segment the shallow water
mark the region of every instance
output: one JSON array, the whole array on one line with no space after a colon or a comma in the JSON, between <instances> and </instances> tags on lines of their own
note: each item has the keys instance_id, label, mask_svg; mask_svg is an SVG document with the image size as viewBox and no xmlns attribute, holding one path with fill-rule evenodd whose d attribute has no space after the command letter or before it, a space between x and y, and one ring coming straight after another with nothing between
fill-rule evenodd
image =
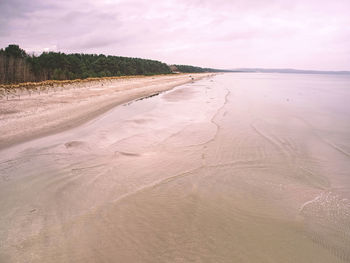
<instances>
[{"instance_id":1,"label":"shallow water","mask_svg":"<svg viewBox=\"0 0 350 263\"><path fill-rule=\"evenodd\" d=\"M81 127L16 146L0 152L0 262L350 262L350 77L334 75L270 74L236 73L222 75L185 85L159 95L120 106Z\"/></svg>"}]
</instances>

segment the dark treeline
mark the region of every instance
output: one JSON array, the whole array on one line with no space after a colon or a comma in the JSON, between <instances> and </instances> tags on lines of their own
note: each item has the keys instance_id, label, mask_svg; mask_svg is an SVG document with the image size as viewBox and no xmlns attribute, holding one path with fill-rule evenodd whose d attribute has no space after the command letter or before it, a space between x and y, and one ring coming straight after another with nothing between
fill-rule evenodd
<instances>
[{"instance_id":1,"label":"dark treeline","mask_svg":"<svg viewBox=\"0 0 350 263\"><path fill-rule=\"evenodd\" d=\"M136 58L90 54L67 54L59 52L45 52L37 56L28 54L17 45L13 44L4 49L0 49L0 84L10 84L26 82L36 82L48 80L62 80L81 79L99 77L106 77L132 75L144 75L167 74L174 72L192 73L215 72L224 71L208 68L203 68L186 65L175 65L169 66L166 64L158 61Z\"/></svg>"},{"instance_id":2,"label":"dark treeline","mask_svg":"<svg viewBox=\"0 0 350 263\"><path fill-rule=\"evenodd\" d=\"M164 63L157 61L144 59L112 56L85 54L68 54L53 52L45 52L38 56L33 55L29 55L17 45L10 45L4 49L0 49L0 83L10 84L13 83L42 81L55 79L56 80L81 79L92 77L102 77L128 75L143 75L164 74L171 73L170 68Z\"/></svg>"},{"instance_id":3,"label":"dark treeline","mask_svg":"<svg viewBox=\"0 0 350 263\"><path fill-rule=\"evenodd\" d=\"M203 68L194 66L186 65L172 65L176 67L177 71L184 73L196 73L213 72L230 72L230 70L223 70L208 68Z\"/></svg>"}]
</instances>

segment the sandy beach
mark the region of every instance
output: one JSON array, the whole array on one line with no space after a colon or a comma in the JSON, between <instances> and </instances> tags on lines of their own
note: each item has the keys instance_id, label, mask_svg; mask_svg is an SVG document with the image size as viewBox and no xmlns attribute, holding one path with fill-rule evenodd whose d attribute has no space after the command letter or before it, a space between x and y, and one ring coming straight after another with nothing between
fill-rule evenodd
<instances>
[{"instance_id":1,"label":"sandy beach","mask_svg":"<svg viewBox=\"0 0 350 263\"><path fill-rule=\"evenodd\" d=\"M233 262L266 263L278 262L299 263L350 263L350 139L349 76L290 74L230 73L188 82L189 75L138 79L110 85L124 90L111 95L100 85L66 91L52 95L56 101L59 94L70 94L72 101L75 91L87 100L74 108L94 112L101 109L97 102L120 103L167 89L166 83L189 82L155 96L122 104L74 128L45 136L0 150L0 262L86 263L105 262L212 262L229 263ZM56 115L77 114L67 110L69 103L62 103L61 108L55 107ZM98 94L90 104L88 92L95 94L102 93L100 101ZM113 101L110 96L121 99Z\"/></svg>"},{"instance_id":2,"label":"sandy beach","mask_svg":"<svg viewBox=\"0 0 350 263\"><path fill-rule=\"evenodd\" d=\"M0 135L0 149L18 143L52 133L75 127L101 114L118 105L143 97L168 90L174 87L191 81L195 81L208 76L210 74L177 74L175 75L161 75L157 76L124 78L113 80L104 80L78 84L62 86L55 89L50 89L39 92L32 92L29 94L23 91L20 97L14 96L8 99L4 98L0 101L0 130L2 131Z\"/></svg>"}]
</instances>

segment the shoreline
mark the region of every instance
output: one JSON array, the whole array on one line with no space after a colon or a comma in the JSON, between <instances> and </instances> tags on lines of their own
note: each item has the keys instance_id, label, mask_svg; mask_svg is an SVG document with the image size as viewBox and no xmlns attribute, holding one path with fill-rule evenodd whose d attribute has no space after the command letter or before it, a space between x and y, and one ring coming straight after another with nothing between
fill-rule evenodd
<instances>
[{"instance_id":1,"label":"shoreline","mask_svg":"<svg viewBox=\"0 0 350 263\"><path fill-rule=\"evenodd\" d=\"M57 133L77 127L93 119L119 105L141 98L146 97L155 93L163 92L192 81L196 81L214 75L211 73L196 73L194 74L164 75L152 76L146 76L124 79L110 79L98 81L95 80L81 84L68 84L69 89L62 87L61 91L51 91L47 90L47 93L21 95L20 99L8 100L0 100L0 128L2 132L0 135L0 151L24 142Z\"/></svg>"}]
</instances>

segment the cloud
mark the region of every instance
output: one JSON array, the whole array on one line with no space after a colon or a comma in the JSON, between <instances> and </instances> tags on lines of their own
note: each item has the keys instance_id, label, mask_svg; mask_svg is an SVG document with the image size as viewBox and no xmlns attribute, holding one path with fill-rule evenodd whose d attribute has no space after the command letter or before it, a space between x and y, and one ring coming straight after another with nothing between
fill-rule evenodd
<instances>
[{"instance_id":1,"label":"cloud","mask_svg":"<svg viewBox=\"0 0 350 263\"><path fill-rule=\"evenodd\" d=\"M49 47L64 52L77 52L100 53L157 59L170 63L184 63L224 68L231 67L286 67L328 69L350 69L350 31L349 27L350 19L346 11L350 9L350 2L345 0L332 1L316 0L303 1L299 0L292 1L272 0L237 0L233 1L219 0L155 0L151 1L135 0L114 0L94 1L70 0L54 1L34 0L30 1L18 0L3 0L0 4L0 46L4 47L11 43L17 43L27 50L38 51ZM331 64L323 61L331 61Z\"/></svg>"}]
</instances>

